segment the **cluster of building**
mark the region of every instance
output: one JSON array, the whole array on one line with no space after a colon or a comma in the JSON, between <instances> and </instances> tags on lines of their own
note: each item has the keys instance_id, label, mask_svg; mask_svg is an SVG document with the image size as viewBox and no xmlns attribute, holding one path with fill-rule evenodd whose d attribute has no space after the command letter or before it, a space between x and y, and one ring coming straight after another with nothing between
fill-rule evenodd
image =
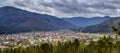
<instances>
[{"instance_id":1,"label":"cluster of building","mask_svg":"<svg viewBox=\"0 0 120 53\"><path fill-rule=\"evenodd\" d=\"M32 46L30 45L35 45L47 42L54 43L58 42L59 41L63 42L68 41L73 41L74 39L85 40L96 39L101 38L95 34L90 34L77 32L69 31L50 31L48 32L36 32L26 33L12 34L4 35L0 35L0 48L16 47L21 47L19 46L25 47Z\"/></svg>"}]
</instances>

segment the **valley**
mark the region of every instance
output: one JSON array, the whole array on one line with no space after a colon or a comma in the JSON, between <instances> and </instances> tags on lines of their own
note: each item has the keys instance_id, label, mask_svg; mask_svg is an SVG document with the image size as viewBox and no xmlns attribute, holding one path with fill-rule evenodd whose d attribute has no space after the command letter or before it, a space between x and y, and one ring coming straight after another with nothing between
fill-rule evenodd
<instances>
[{"instance_id":1,"label":"valley","mask_svg":"<svg viewBox=\"0 0 120 53\"><path fill-rule=\"evenodd\" d=\"M21 47L19 46L23 47L27 47L37 45L41 43L53 43L54 44L58 42L58 41L62 42L73 41L76 39L80 40L81 41L90 41L91 39L95 41L99 40L99 38L101 38L105 36L108 37L106 36L110 36L110 34L99 34L95 33L97 34L89 33L83 33L79 32L67 31L52 31L48 32L38 32L24 33L13 34L5 35L0 35L0 48L2 48L2 46L6 47L10 47L8 48L13 47L13 48L16 47ZM112 34L111 35L112 37Z\"/></svg>"},{"instance_id":2,"label":"valley","mask_svg":"<svg viewBox=\"0 0 120 53\"><path fill-rule=\"evenodd\" d=\"M120 53L120 0L0 0L0 53Z\"/></svg>"}]
</instances>

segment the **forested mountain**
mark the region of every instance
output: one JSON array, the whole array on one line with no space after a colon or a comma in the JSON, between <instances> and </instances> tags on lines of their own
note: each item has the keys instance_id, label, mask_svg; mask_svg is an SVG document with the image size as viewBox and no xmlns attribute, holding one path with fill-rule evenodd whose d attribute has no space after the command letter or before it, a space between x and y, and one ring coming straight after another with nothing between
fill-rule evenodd
<instances>
[{"instance_id":1,"label":"forested mountain","mask_svg":"<svg viewBox=\"0 0 120 53\"><path fill-rule=\"evenodd\" d=\"M117 25L120 21L120 17L115 17L110 19L109 19L99 24L87 27L81 30L83 32L96 33L105 33L112 32L111 27L112 26L117 26Z\"/></svg>"}]
</instances>

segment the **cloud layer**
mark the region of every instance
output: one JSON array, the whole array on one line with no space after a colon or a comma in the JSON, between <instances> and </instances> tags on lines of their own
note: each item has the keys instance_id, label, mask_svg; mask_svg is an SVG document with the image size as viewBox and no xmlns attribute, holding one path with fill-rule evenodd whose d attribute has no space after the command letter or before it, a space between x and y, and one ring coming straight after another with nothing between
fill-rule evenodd
<instances>
[{"instance_id":1,"label":"cloud layer","mask_svg":"<svg viewBox=\"0 0 120 53\"><path fill-rule=\"evenodd\" d=\"M33 12L41 13L43 14L47 14L59 17L72 17L76 16L74 17L80 16L87 17L102 16L119 16L120 12L120 0L0 0L0 6L12 6L23 9Z\"/></svg>"}]
</instances>

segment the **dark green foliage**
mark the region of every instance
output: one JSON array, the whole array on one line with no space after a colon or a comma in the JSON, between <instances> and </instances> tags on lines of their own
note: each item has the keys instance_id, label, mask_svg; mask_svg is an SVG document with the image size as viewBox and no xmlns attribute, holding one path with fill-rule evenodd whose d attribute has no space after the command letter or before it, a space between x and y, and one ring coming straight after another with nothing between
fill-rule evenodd
<instances>
[{"instance_id":1,"label":"dark green foliage","mask_svg":"<svg viewBox=\"0 0 120 53\"><path fill-rule=\"evenodd\" d=\"M118 27L116 27L112 26L113 31L118 35L120 35L120 25L119 23Z\"/></svg>"}]
</instances>

